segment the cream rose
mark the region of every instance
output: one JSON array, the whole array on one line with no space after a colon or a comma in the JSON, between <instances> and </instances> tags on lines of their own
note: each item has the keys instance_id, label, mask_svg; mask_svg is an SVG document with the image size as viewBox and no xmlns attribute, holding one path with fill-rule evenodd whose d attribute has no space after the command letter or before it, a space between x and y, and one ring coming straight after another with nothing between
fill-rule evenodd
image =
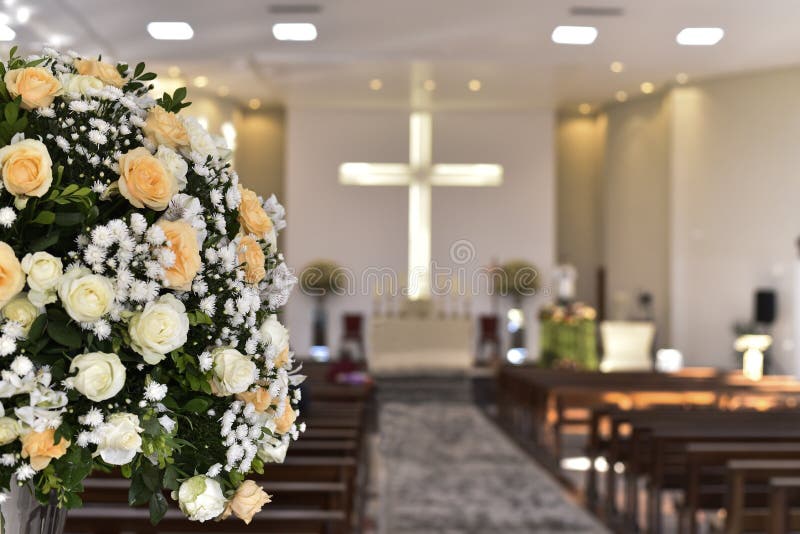
<instances>
[{"instance_id":1,"label":"cream rose","mask_svg":"<svg viewBox=\"0 0 800 534\"><path fill-rule=\"evenodd\" d=\"M280 416L276 418L275 425L275 431L280 434L284 434L290 431L296 419L296 412L292 409L291 403L288 397L285 397L283 403L283 410Z\"/></svg>"},{"instance_id":2,"label":"cream rose","mask_svg":"<svg viewBox=\"0 0 800 534\"><path fill-rule=\"evenodd\" d=\"M172 112L168 112L159 106L156 106L149 111L146 118L144 127L142 129L145 136L155 145L163 145L174 150L179 148L188 146L190 141L184 124L178 116Z\"/></svg>"},{"instance_id":3,"label":"cream rose","mask_svg":"<svg viewBox=\"0 0 800 534\"><path fill-rule=\"evenodd\" d=\"M75 376L68 379L73 387L79 392L92 401L99 402L111 398L121 391L126 379L126 369L117 355L112 353L93 352L83 354L75 357L70 366L70 373L77 372Z\"/></svg>"},{"instance_id":4,"label":"cream rose","mask_svg":"<svg viewBox=\"0 0 800 534\"><path fill-rule=\"evenodd\" d=\"M285 366L289 361L289 330L279 322L276 315L273 314L267 317L261 326L259 330L262 339L270 348L270 353L274 355L274 362L277 367Z\"/></svg>"},{"instance_id":5,"label":"cream rose","mask_svg":"<svg viewBox=\"0 0 800 534\"><path fill-rule=\"evenodd\" d=\"M265 260L265 256L258 241L248 234L240 238L238 249L238 257L239 263L243 265L245 273L245 281L252 284L256 284L266 277Z\"/></svg>"},{"instance_id":6,"label":"cream rose","mask_svg":"<svg viewBox=\"0 0 800 534\"><path fill-rule=\"evenodd\" d=\"M11 98L22 96L22 101L21 107L27 110L48 107L62 90L61 84L49 70L43 67L27 67L9 70L3 78Z\"/></svg>"},{"instance_id":7,"label":"cream rose","mask_svg":"<svg viewBox=\"0 0 800 534\"><path fill-rule=\"evenodd\" d=\"M115 295L113 284L109 279L103 276L94 274L87 268L75 268L66 273L62 278L59 284L58 293L60 299L67 312L74 320L82 322L94 322L110 311L114 301Z\"/></svg>"},{"instance_id":8,"label":"cream rose","mask_svg":"<svg viewBox=\"0 0 800 534\"><path fill-rule=\"evenodd\" d=\"M4 306L8 302L21 292L25 284L25 276L20 263L13 250L7 243L0 241L0 307Z\"/></svg>"},{"instance_id":9,"label":"cream rose","mask_svg":"<svg viewBox=\"0 0 800 534\"><path fill-rule=\"evenodd\" d=\"M52 182L52 161L46 146L40 141L33 139L26 139L6 146L0 149L0 165L2 169L3 184L8 191L17 198L42 197L50 189Z\"/></svg>"},{"instance_id":10,"label":"cream rose","mask_svg":"<svg viewBox=\"0 0 800 534\"><path fill-rule=\"evenodd\" d=\"M28 254L22 259L21 266L23 271L27 276L27 283L32 292L37 292L43 294L55 291L63 274L63 265L61 259L54 256L46 252L36 252L32 254Z\"/></svg>"},{"instance_id":11,"label":"cream rose","mask_svg":"<svg viewBox=\"0 0 800 534\"><path fill-rule=\"evenodd\" d=\"M161 227L169 243L168 247L174 255L174 263L170 266L164 266L165 275L170 288L185 291L191 289L192 282L200 268L201 264L200 250L197 231L190 224L183 220L169 221L163 219L158 221L157 225Z\"/></svg>"},{"instance_id":12,"label":"cream rose","mask_svg":"<svg viewBox=\"0 0 800 534\"><path fill-rule=\"evenodd\" d=\"M0 417L0 446L9 444L14 441L19 437L21 429L19 422L15 419L10 417Z\"/></svg>"},{"instance_id":13,"label":"cream rose","mask_svg":"<svg viewBox=\"0 0 800 534\"><path fill-rule=\"evenodd\" d=\"M226 396L245 392L257 378L257 368L254 362L249 357L242 354L234 348L224 346L215 348L211 354L213 362L212 390L216 396Z\"/></svg>"},{"instance_id":14,"label":"cream rose","mask_svg":"<svg viewBox=\"0 0 800 534\"><path fill-rule=\"evenodd\" d=\"M160 145L157 150L155 156L170 173L174 176L178 183L178 189L183 190L187 184L186 175L188 171L188 163L178 153L165 145Z\"/></svg>"},{"instance_id":15,"label":"cream rose","mask_svg":"<svg viewBox=\"0 0 800 534\"><path fill-rule=\"evenodd\" d=\"M120 193L134 206L138 208L146 207L158 211L162 211L166 209L172 197L178 192L179 186L178 181L174 175L165 168L164 164L144 147L139 147L124 154L119 158L120 178L118 183Z\"/></svg>"},{"instance_id":16,"label":"cream rose","mask_svg":"<svg viewBox=\"0 0 800 534\"><path fill-rule=\"evenodd\" d=\"M146 304L144 310L132 316L129 325L129 333L131 337L131 346L137 353L141 354L146 362L152 365L156 364L165 358L166 354L186 344L190 323L183 304L171 294L162 295L157 301L152 301Z\"/></svg>"},{"instance_id":17,"label":"cream rose","mask_svg":"<svg viewBox=\"0 0 800 534\"><path fill-rule=\"evenodd\" d=\"M20 324L26 335L29 331L33 323L40 314L40 309L30 302L25 294L21 293L6 304L2 309L2 316L9 320Z\"/></svg>"},{"instance_id":18,"label":"cream rose","mask_svg":"<svg viewBox=\"0 0 800 534\"><path fill-rule=\"evenodd\" d=\"M106 422L99 427L98 432L101 439L97 447L97 452L106 463L113 465L124 465L132 461L136 454L141 452L142 439L140 435L143 430L139 425L139 417L134 414L122 412L113 414L107 417Z\"/></svg>"},{"instance_id":19,"label":"cream rose","mask_svg":"<svg viewBox=\"0 0 800 534\"><path fill-rule=\"evenodd\" d=\"M265 412L270 407L272 400L268 390L262 387L258 387L255 391L247 391L242 393L236 394L236 398L241 401L246 403L253 404L254 408L257 412Z\"/></svg>"},{"instance_id":20,"label":"cream rose","mask_svg":"<svg viewBox=\"0 0 800 534\"><path fill-rule=\"evenodd\" d=\"M56 445L54 440L55 436L55 429L46 429L42 432L30 431L26 433L21 437L22 447L21 454L22 458L30 458L30 465L36 471L40 471L48 466L51 460L55 458L59 458L65 454L70 442L62 437Z\"/></svg>"},{"instance_id":21,"label":"cream rose","mask_svg":"<svg viewBox=\"0 0 800 534\"><path fill-rule=\"evenodd\" d=\"M64 92L70 95L76 95L81 96L94 95L104 88L104 84L98 77L79 74L61 74L60 79Z\"/></svg>"},{"instance_id":22,"label":"cream rose","mask_svg":"<svg viewBox=\"0 0 800 534\"><path fill-rule=\"evenodd\" d=\"M241 196L241 202L239 208L239 221L244 232L252 234L262 238L266 237L273 230L273 225L271 220L265 211L256 193L239 185L239 189Z\"/></svg>"},{"instance_id":23,"label":"cream rose","mask_svg":"<svg viewBox=\"0 0 800 534\"><path fill-rule=\"evenodd\" d=\"M124 79L117 69L115 65L94 59L76 59L73 64L80 75L84 75L93 76L101 80L104 84L113 86L119 88L123 87L125 83Z\"/></svg>"},{"instance_id":24,"label":"cream rose","mask_svg":"<svg viewBox=\"0 0 800 534\"><path fill-rule=\"evenodd\" d=\"M206 158L210 157L215 160L219 158L219 155L216 142L204 127L200 124L196 118L192 117L185 117L183 120L189 141L189 145L188 149L197 153Z\"/></svg>"},{"instance_id":25,"label":"cream rose","mask_svg":"<svg viewBox=\"0 0 800 534\"><path fill-rule=\"evenodd\" d=\"M232 514L246 523L249 525L256 513L260 512L264 505L271 502L271 496L266 493L259 484L251 480L245 480L236 490L231 500L228 503L220 519L226 519Z\"/></svg>"},{"instance_id":26,"label":"cream rose","mask_svg":"<svg viewBox=\"0 0 800 534\"><path fill-rule=\"evenodd\" d=\"M190 520L202 522L218 518L225 511L226 501L219 483L214 479L201 475L196 475L183 482L180 486L176 496L173 492L173 498L177 498L181 510Z\"/></svg>"},{"instance_id":27,"label":"cream rose","mask_svg":"<svg viewBox=\"0 0 800 534\"><path fill-rule=\"evenodd\" d=\"M279 439L267 436L259 445L257 453L259 458L264 462L283 463L289 446L289 440L279 440Z\"/></svg>"}]
</instances>

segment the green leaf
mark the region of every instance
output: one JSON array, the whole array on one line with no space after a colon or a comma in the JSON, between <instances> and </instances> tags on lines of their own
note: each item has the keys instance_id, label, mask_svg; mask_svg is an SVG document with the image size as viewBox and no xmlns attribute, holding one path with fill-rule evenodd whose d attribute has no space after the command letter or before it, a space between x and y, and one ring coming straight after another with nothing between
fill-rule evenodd
<instances>
[{"instance_id":1,"label":"green leaf","mask_svg":"<svg viewBox=\"0 0 800 534\"><path fill-rule=\"evenodd\" d=\"M74 326L69 326L63 322L50 321L47 325L47 331L50 338L54 341L66 347L76 349L82 347L82 337L79 329Z\"/></svg>"},{"instance_id":2,"label":"green leaf","mask_svg":"<svg viewBox=\"0 0 800 534\"><path fill-rule=\"evenodd\" d=\"M48 225L52 224L55 220L55 213L51 211L42 211L37 214L37 216L31 221L33 224Z\"/></svg>"},{"instance_id":3,"label":"green leaf","mask_svg":"<svg viewBox=\"0 0 800 534\"><path fill-rule=\"evenodd\" d=\"M47 235L40 238L34 240L30 243L29 248L31 252L43 251L44 250L58 242L60 234L56 231L57 232L52 232Z\"/></svg>"},{"instance_id":4,"label":"green leaf","mask_svg":"<svg viewBox=\"0 0 800 534\"><path fill-rule=\"evenodd\" d=\"M161 488L160 481L161 483L161 476L158 467L148 461L144 461L141 466L140 473L143 482L146 487L153 492L160 492Z\"/></svg>"},{"instance_id":5,"label":"green leaf","mask_svg":"<svg viewBox=\"0 0 800 534\"><path fill-rule=\"evenodd\" d=\"M83 222L84 218L83 214L79 212L59 212L55 214L54 221L56 225L63 226L73 226L81 224Z\"/></svg>"},{"instance_id":6,"label":"green leaf","mask_svg":"<svg viewBox=\"0 0 800 534\"><path fill-rule=\"evenodd\" d=\"M35 319L30 328L28 334L27 339L29 343L33 342L37 340L43 335L47 322L47 314L41 314Z\"/></svg>"},{"instance_id":7,"label":"green leaf","mask_svg":"<svg viewBox=\"0 0 800 534\"><path fill-rule=\"evenodd\" d=\"M160 492L153 494L150 499L149 507L150 513L150 520L152 525L155 525L159 523L166 513L168 506L164 495Z\"/></svg>"},{"instance_id":8,"label":"green leaf","mask_svg":"<svg viewBox=\"0 0 800 534\"><path fill-rule=\"evenodd\" d=\"M4 114L5 118L8 123L13 124L17 121L19 110L19 106L16 101L12 101L5 105Z\"/></svg>"},{"instance_id":9,"label":"green leaf","mask_svg":"<svg viewBox=\"0 0 800 534\"><path fill-rule=\"evenodd\" d=\"M138 78L140 74L144 71L145 66L145 62L139 62L135 68L133 78Z\"/></svg>"},{"instance_id":10,"label":"green leaf","mask_svg":"<svg viewBox=\"0 0 800 534\"><path fill-rule=\"evenodd\" d=\"M208 409L211 403L209 400L201 397L196 397L188 402L183 406L184 410L196 413L200 413Z\"/></svg>"},{"instance_id":11,"label":"green leaf","mask_svg":"<svg viewBox=\"0 0 800 534\"><path fill-rule=\"evenodd\" d=\"M128 501L130 506L137 506L148 502L152 495L152 491L147 488L138 472L133 476L129 490Z\"/></svg>"},{"instance_id":12,"label":"green leaf","mask_svg":"<svg viewBox=\"0 0 800 534\"><path fill-rule=\"evenodd\" d=\"M168 465L164 473L163 482L163 486L166 488L174 491L179 489L178 472L174 465Z\"/></svg>"}]
</instances>

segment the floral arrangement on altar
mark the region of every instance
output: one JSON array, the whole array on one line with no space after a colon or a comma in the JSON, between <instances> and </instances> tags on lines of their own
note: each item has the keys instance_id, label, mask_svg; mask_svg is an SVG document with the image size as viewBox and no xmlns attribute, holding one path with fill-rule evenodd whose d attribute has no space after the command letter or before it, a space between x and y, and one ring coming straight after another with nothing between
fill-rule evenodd
<instances>
[{"instance_id":1,"label":"floral arrangement on altar","mask_svg":"<svg viewBox=\"0 0 800 534\"><path fill-rule=\"evenodd\" d=\"M152 522L160 521L168 507L163 491L169 489L188 519L203 521L235 515L247 522L271 499L248 475L263 472L265 462L282 461L290 442L305 428L296 422L301 376L294 372L287 331L275 317L296 282L276 248L276 233L284 227L284 209L273 196L265 200L242 186L227 161L230 151L192 118L179 112L188 105L185 87L155 100L150 94L155 74L146 72L144 63L131 67L47 49L40 55L19 57L15 47L0 67L0 459L0 489L7 492L13 483L31 486L43 504L54 494L60 507L81 506L82 481L95 469L118 469L131 480L129 499L132 505L149 504Z\"/></svg>"},{"instance_id":2,"label":"floral arrangement on altar","mask_svg":"<svg viewBox=\"0 0 800 534\"><path fill-rule=\"evenodd\" d=\"M516 259L518 260L511 260L499 266L494 267L495 273L493 276L494 290L497 294L504 296L510 295L517 298L534 295L539 288L540 285L538 269L532 264L524 260Z\"/></svg>"},{"instance_id":3,"label":"floral arrangement on altar","mask_svg":"<svg viewBox=\"0 0 800 534\"><path fill-rule=\"evenodd\" d=\"M343 287L345 282L344 278L344 274L340 265L332 260L321 259L309 263L301 272L299 277L301 289L307 294L314 296L324 296L332 292L340 291Z\"/></svg>"}]
</instances>

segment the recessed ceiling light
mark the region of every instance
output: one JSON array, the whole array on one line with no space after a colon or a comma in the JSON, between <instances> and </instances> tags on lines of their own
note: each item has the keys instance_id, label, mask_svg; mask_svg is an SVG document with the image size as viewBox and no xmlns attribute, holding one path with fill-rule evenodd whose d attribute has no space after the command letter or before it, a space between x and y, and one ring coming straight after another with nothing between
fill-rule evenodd
<instances>
[{"instance_id":1,"label":"recessed ceiling light","mask_svg":"<svg viewBox=\"0 0 800 534\"><path fill-rule=\"evenodd\" d=\"M167 73L169 77L173 78L177 78L181 75L181 70L179 66L175 65L168 67Z\"/></svg>"},{"instance_id":2,"label":"recessed ceiling light","mask_svg":"<svg viewBox=\"0 0 800 534\"><path fill-rule=\"evenodd\" d=\"M217 88L217 95L221 97L223 97L228 96L229 92L229 88L226 85L222 85Z\"/></svg>"},{"instance_id":3,"label":"recessed ceiling light","mask_svg":"<svg viewBox=\"0 0 800 534\"><path fill-rule=\"evenodd\" d=\"M645 94L652 94L655 88L654 84L650 82L643 82L640 86L641 91Z\"/></svg>"},{"instance_id":4,"label":"recessed ceiling light","mask_svg":"<svg viewBox=\"0 0 800 534\"><path fill-rule=\"evenodd\" d=\"M476 79L473 79L468 82L468 86L469 90L473 92L477 92L481 90L482 84L480 80Z\"/></svg>"},{"instance_id":5,"label":"recessed ceiling light","mask_svg":"<svg viewBox=\"0 0 800 534\"><path fill-rule=\"evenodd\" d=\"M12 28L8 26L3 24L4 25L0 25L0 41L9 41L13 40L16 36L15 32Z\"/></svg>"},{"instance_id":6,"label":"recessed ceiling light","mask_svg":"<svg viewBox=\"0 0 800 534\"><path fill-rule=\"evenodd\" d=\"M206 87L208 84L209 79L205 76L201 75L197 76L193 79L193 83L195 87L201 88Z\"/></svg>"},{"instance_id":7,"label":"recessed ceiling light","mask_svg":"<svg viewBox=\"0 0 800 534\"><path fill-rule=\"evenodd\" d=\"M623 102L627 101L628 97L627 93L625 91L621 90L615 93L615 99L619 102Z\"/></svg>"},{"instance_id":8,"label":"recessed ceiling light","mask_svg":"<svg viewBox=\"0 0 800 534\"><path fill-rule=\"evenodd\" d=\"M148 33L155 39L162 40L187 40L192 38L194 33L192 28L187 22L150 22L147 26Z\"/></svg>"},{"instance_id":9,"label":"recessed ceiling light","mask_svg":"<svg viewBox=\"0 0 800 534\"><path fill-rule=\"evenodd\" d=\"M27 23L30 19L31 14L31 10L26 6L20 6L16 11L16 16L17 22L23 24Z\"/></svg>"},{"instance_id":10,"label":"recessed ceiling light","mask_svg":"<svg viewBox=\"0 0 800 534\"><path fill-rule=\"evenodd\" d=\"M369 88L374 91L378 91L382 89L383 85L383 84L382 80L376 78L369 81Z\"/></svg>"},{"instance_id":11,"label":"recessed ceiling light","mask_svg":"<svg viewBox=\"0 0 800 534\"><path fill-rule=\"evenodd\" d=\"M434 80L428 79L423 82L423 88L427 91L434 91L436 88L436 83Z\"/></svg>"},{"instance_id":12,"label":"recessed ceiling light","mask_svg":"<svg viewBox=\"0 0 800 534\"><path fill-rule=\"evenodd\" d=\"M578 106L578 108L579 112L584 115L589 115L587 114L591 113L592 109L591 105L587 103L583 103Z\"/></svg>"},{"instance_id":13,"label":"recessed ceiling light","mask_svg":"<svg viewBox=\"0 0 800 534\"><path fill-rule=\"evenodd\" d=\"M676 82L682 85L685 84L689 81L689 77L688 74L681 72L676 75Z\"/></svg>"},{"instance_id":14,"label":"recessed ceiling light","mask_svg":"<svg viewBox=\"0 0 800 534\"><path fill-rule=\"evenodd\" d=\"M691 27L682 29L677 35L676 40L680 45L701 46L709 46L717 44L724 37L724 29L716 27L698 27L694 28Z\"/></svg>"},{"instance_id":15,"label":"recessed ceiling light","mask_svg":"<svg viewBox=\"0 0 800 534\"><path fill-rule=\"evenodd\" d=\"M615 61L610 64L610 70L615 73L619 73L623 72L624 68L624 64L619 61Z\"/></svg>"},{"instance_id":16,"label":"recessed ceiling light","mask_svg":"<svg viewBox=\"0 0 800 534\"><path fill-rule=\"evenodd\" d=\"M260 99L256 98L253 98L249 100L248 105L250 109L255 110L259 109L261 107L261 103Z\"/></svg>"},{"instance_id":17,"label":"recessed ceiling light","mask_svg":"<svg viewBox=\"0 0 800 534\"><path fill-rule=\"evenodd\" d=\"M593 43L597 37L598 33L596 27L586 26L558 26L553 31L551 37L552 41L559 44L586 45Z\"/></svg>"},{"instance_id":18,"label":"recessed ceiling light","mask_svg":"<svg viewBox=\"0 0 800 534\"><path fill-rule=\"evenodd\" d=\"M286 41L314 41L317 37L317 30L314 24L310 23L278 23L273 25L272 31L273 35L277 40Z\"/></svg>"}]
</instances>

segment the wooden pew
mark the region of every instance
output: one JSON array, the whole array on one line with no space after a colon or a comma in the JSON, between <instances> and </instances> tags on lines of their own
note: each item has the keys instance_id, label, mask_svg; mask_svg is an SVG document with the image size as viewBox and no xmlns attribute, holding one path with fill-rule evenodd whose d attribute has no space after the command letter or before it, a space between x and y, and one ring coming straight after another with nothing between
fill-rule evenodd
<instances>
[{"instance_id":1,"label":"wooden pew","mask_svg":"<svg viewBox=\"0 0 800 534\"><path fill-rule=\"evenodd\" d=\"M765 527L769 517L768 510L763 507L747 507L746 497L748 485L757 482L768 483L771 478L786 476L795 477L800 476L800 460L730 460L727 465L730 479L730 490L729 503L727 509L725 531L729 534L739 534L752 528L754 518L756 526Z\"/></svg>"}]
</instances>

